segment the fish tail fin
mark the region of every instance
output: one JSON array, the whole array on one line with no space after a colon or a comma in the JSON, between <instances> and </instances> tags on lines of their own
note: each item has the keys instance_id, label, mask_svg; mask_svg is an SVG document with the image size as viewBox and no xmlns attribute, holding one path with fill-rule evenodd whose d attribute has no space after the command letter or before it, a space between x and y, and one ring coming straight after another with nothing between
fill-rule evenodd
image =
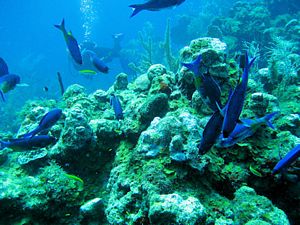
<instances>
[{"instance_id":1,"label":"fish tail fin","mask_svg":"<svg viewBox=\"0 0 300 225\"><path fill-rule=\"evenodd\" d=\"M253 64L256 58L257 57L249 58L248 53L247 51L245 54L245 61L246 61L245 65L246 63L245 67L248 71L249 70Z\"/></svg>"},{"instance_id":2,"label":"fish tail fin","mask_svg":"<svg viewBox=\"0 0 300 225\"><path fill-rule=\"evenodd\" d=\"M4 94L2 90L0 90L0 95L3 101L4 103L5 101L5 99Z\"/></svg>"},{"instance_id":3,"label":"fish tail fin","mask_svg":"<svg viewBox=\"0 0 300 225\"><path fill-rule=\"evenodd\" d=\"M220 102L215 102L217 109L224 118L224 114L225 114L223 109L221 108L223 108Z\"/></svg>"},{"instance_id":4,"label":"fish tail fin","mask_svg":"<svg viewBox=\"0 0 300 225\"><path fill-rule=\"evenodd\" d=\"M130 7L134 10L133 11L130 17L130 18L134 16L140 12L141 11L145 9L142 7L143 6L138 4L134 4L129 6Z\"/></svg>"},{"instance_id":5,"label":"fish tail fin","mask_svg":"<svg viewBox=\"0 0 300 225\"><path fill-rule=\"evenodd\" d=\"M275 116L280 112L277 112L279 111L275 112L269 114L264 117L264 119L266 122L267 126L268 126L273 129L275 129L275 128L271 121L274 117Z\"/></svg>"},{"instance_id":6,"label":"fish tail fin","mask_svg":"<svg viewBox=\"0 0 300 225\"><path fill-rule=\"evenodd\" d=\"M57 25L54 25L55 27L64 32L65 30L66 32L65 26L65 22L63 18L61 24Z\"/></svg>"},{"instance_id":7,"label":"fish tail fin","mask_svg":"<svg viewBox=\"0 0 300 225\"><path fill-rule=\"evenodd\" d=\"M0 150L5 149L3 148L7 147L7 145L4 141L0 141Z\"/></svg>"},{"instance_id":8,"label":"fish tail fin","mask_svg":"<svg viewBox=\"0 0 300 225\"><path fill-rule=\"evenodd\" d=\"M202 61L202 55L200 54L195 60L189 63L181 63L182 65L183 66L187 68L192 71L194 71L192 72L196 75L194 76L198 76L199 74L199 70L200 64Z\"/></svg>"},{"instance_id":9,"label":"fish tail fin","mask_svg":"<svg viewBox=\"0 0 300 225\"><path fill-rule=\"evenodd\" d=\"M257 57L254 57L249 60L250 62L248 64L248 68L249 70L252 66L256 58Z\"/></svg>"}]
</instances>

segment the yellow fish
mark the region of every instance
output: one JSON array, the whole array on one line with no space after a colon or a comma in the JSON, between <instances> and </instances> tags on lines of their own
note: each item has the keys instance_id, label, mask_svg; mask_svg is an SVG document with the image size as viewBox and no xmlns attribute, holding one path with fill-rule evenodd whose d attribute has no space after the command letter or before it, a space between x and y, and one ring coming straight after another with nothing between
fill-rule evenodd
<instances>
[{"instance_id":1,"label":"yellow fish","mask_svg":"<svg viewBox=\"0 0 300 225\"><path fill-rule=\"evenodd\" d=\"M78 72L82 75L96 75L97 73L97 72L93 70L89 70L87 69L85 70L81 70Z\"/></svg>"}]
</instances>

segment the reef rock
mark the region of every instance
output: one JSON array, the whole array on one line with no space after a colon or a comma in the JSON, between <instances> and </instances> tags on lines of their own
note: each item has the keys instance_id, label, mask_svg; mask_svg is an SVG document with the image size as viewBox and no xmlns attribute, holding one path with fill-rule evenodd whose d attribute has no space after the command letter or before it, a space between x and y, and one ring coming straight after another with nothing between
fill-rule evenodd
<instances>
[{"instance_id":1,"label":"reef rock","mask_svg":"<svg viewBox=\"0 0 300 225\"><path fill-rule=\"evenodd\" d=\"M205 67L210 69L209 71L212 76L221 77L225 78L228 77L228 72L225 60L226 60L226 51L227 45L223 42L216 38L204 37L206 38L201 38L192 40L189 46L182 49L181 52L181 61L185 62L189 62L196 58L200 53L202 56L202 61L205 68L203 67L203 72L206 72Z\"/></svg>"},{"instance_id":2,"label":"reef rock","mask_svg":"<svg viewBox=\"0 0 300 225\"><path fill-rule=\"evenodd\" d=\"M89 100L90 98L95 104L95 111L98 110L103 110L105 109L107 104L109 101L109 96L106 91L102 90L98 90L96 91L92 94L89 96Z\"/></svg>"},{"instance_id":3,"label":"reef rock","mask_svg":"<svg viewBox=\"0 0 300 225\"><path fill-rule=\"evenodd\" d=\"M135 91L140 92L147 91L150 87L150 79L149 81L148 76L147 74L143 74L141 75L135 79L134 84L134 89Z\"/></svg>"},{"instance_id":4,"label":"reef rock","mask_svg":"<svg viewBox=\"0 0 300 225\"><path fill-rule=\"evenodd\" d=\"M152 121L154 117L163 117L167 112L169 108L168 99L167 95L162 93L148 97L140 109L140 114L142 123L148 124Z\"/></svg>"},{"instance_id":5,"label":"reef rock","mask_svg":"<svg viewBox=\"0 0 300 225\"><path fill-rule=\"evenodd\" d=\"M44 149L40 149L36 150L30 151L25 152L18 157L18 163L21 165L25 165L29 163L34 161L39 160L46 157L47 155L47 151Z\"/></svg>"},{"instance_id":6,"label":"reef rock","mask_svg":"<svg viewBox=\"0 0 300 225\"><path fill-rule=\"evenodd\" d=\"M167 71L166 67L160 64L155 64L150 66L147 72L147 76L150 82L152 82L153 79L158 76L162 76L162 75L167 73Z\"/></svg>"},{"instance_id":7,"label":"reef rock","mask_svg":"<svg viewBox=\"0 0 300 225\"><path fill-rule=\"evenodd\" d=\"M256 92L251 95L250 108L257 117L261 117L266 115L268 113L273 112L280 111L278 99L274 96L269 94L260 92Z\"/></svg>"},{"instance_id":8,"label":"reef rock","mask_svg":"<svg viewBox=\"0 0 300 225\"><path fill-rule=\"evenodd\" d=\"M202 114L209 115L213 112L212 111L204 102L199 92L199 91L196 90L193 94L192 97L192 107L198 112Z\"/></svg>"},{"instance_id":9,"label":"reef rock","mask_svg":"<svg viewBox=\"0 0 300 225\"><path fill-rule=\"evenodd\" d=\"M63 98L68 108L69 108L77 103L80 103L85 100L87 96L85 91L87 90L84 87L77 84L75 84L70 86L69 86L64 93Z\"/></svg>"},{"instance_id":10,"label":"reef rock","mask_svg":"<svg viewBox=\"0 0 300 225\"><path fill-rule=\"evenodd\" d=\"M255 190L246 186L244 186L235 192L235 197L233 201L234 206L233 211L234 209L234 214L236 218L236 222L239 224L245 224L253 219L259 219L273 225L288 225L290 224L286 215L283 211L274 206L270 200L263 196L260 196L256 194Z\"/></svg>"},{"instance_id":11,"label":"reef rock","mask_svg":"<svg viewBox=\"0 0 300 225\"><path fill-rule=\"evenodd\" d=\"M165 195L161 195L153 198L150 203L149 216L150 220L152 224L161 225L174 225L187 224L192 225L202 223L205 221L206 214L205 213L205 209L198 199L192 197L188 197L185 201L181 196L177 194L169 194Z\"/></svg>"},{"instance_id":12,"label":"reef rock","mask_svg":"<svg viewBox=\"0 0 300 225\"><path fill-rule=\"evenodd\" d=\"M116 80L114 84L114 89L115 91L119 90L123 90L127 89L128 83L128 75L124 73L119 73L121 74L117 75Z\"/></svg>"},{"instance_id":13,"label":"reef rock","mask_svg":"<svg viewBox=\"0 0 300 225\"><path fill-rule=\"evenodd\" d=\"M98 149L99 149L107 151L111 149L116 146L119 142L117 141L119 140L122 133L120 129L120 126L118 121L116 120L101 119L97 120L94 120L90 122L91 127L92 127L94 132L93 132L96 136L97 145Z\"/></svg>"},{"instance_id":14,"label":"reef rock","mask_svg":"<svg viewBox=\"0 0 300 225\"><path fill-rule=\"evenodd\" d=\"M203 73L207 72L207 68L209 68L210 75L224 79L228 79L228 70L226 62L226 51L227 45L223 42L216 38L204 37L206 38L202 38L196 39L191 41L190 45L185 47L181 51L181 56L180 62L191 62L197 58L201 53L202 57L202 64L205 65L200 67L200 73ZM182 68L177 75L176 79L179 81L180 85L184 92L190 100L195 90L194 81L194 74L186 68L182 66Z\"/></svg>"},{"instance_id":15,"label":"reef rock","mask_svg":"<svg viewBox=\"0 0 300 225\"><path fill-rule=\"evenodd\" d=\"M92 146L93 140L93 133L91 127L90 127L86 116L83 112L81 105L76 105L66 112L65 125L62 131L61 136L59 140L55 146L51 149L50 153L51 155L56 154L69 154L73 155L85 149L87 149Z\"/></svg>"},{"instance_id":16,"label":"reef rock","mask_svg":"<svg viewBox=\"0 0 300 225\"><path fill-rule=\"evenodd\" d=\"M34 215L36 223L38 220L40 224L46 224L47 218L51 218L57 221L58 224L78 224L80 218L72 217L66 217L66 213L74 213L78 211L78 208L83 198L83 193L79 183L73 179L69 178L62 168L55 164L51 163L50 165L45 167L34 177L19 173L20 168L11 168L6 176L0 175L0 181L2 185L0 187L0 208L1 212L8 214L15 218L20 217L19 212L25 210L28 215ZM0 224L8 224L2 218L0 218Z\"/></svg>"},{"instance_id":17,"label":"reef rock","mask_svg":"<svg viewBox=\"0 0 300 225\"><path fill-rule=\"evenodd\" d=\"M189 159L193 161L193 159L197 158L197 142L200 138L199 124L199 120L194 116L187 112L183 111L181 112L176 112L176 114L170 113L161 119L157 117L153 120L149 128L141 134L137 147L137 151L144 155L146 157L155 157L160 154L162 154L165 149L169 147L170 157L173 161L183 162ZM176 117L175 115L179 113Z\"/></svg>"},{"instance_id":18,"label":"reef rock","mask_svg":"<svg viewBox=\"0 0 300 225\"><path fill-rule=\"evenodd\" d=\"M289 130L291 133L299 138L300 138L300 114L289 114L284 116L279 119L279 127L277 127L281 130Z\"/></svg>"}]
</instances>

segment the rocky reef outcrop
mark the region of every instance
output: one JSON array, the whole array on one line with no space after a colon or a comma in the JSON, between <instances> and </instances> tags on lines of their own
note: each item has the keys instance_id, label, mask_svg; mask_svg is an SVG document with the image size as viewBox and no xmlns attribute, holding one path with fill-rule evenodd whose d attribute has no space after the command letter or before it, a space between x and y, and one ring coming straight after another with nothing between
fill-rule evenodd
<instances>
[{"instance_id":1,"label":"rocky reef outcrop","mask_svg":"<svg viewBox=\"0 0 300 225\"><path fill-rule=\"evenodd\" d=\"M270 176L273 168L279 159L279 154L285 154L299 142L299 110L289 104L300 97L295 95L289 103L282 103L275 90L269 91L268 82L260 82L255 71L250 74L249 86L241 119L260 117L276 111L280 116L273 121L276 130L261 126L256 133L229 148L214 146L204 155L199 154L198 147L211 112L199 95L194 84L194 73L181 67L178 73L170 72L165 65L155 64L133 81L128 83L127 74L119 74L113 86L107 91L99 90L88 95L83 87L75 84L68 87L61 101L28 102L20 115L23 122L18 134L23 134L36 126L43 114L53 107L61 108L63 112L61 119L47 132L58 139L56 144L26 153L14 151L8 148L0 152L1 173L0 180L0 222L31 224L133 224L137 225L154 224L182 224L186 225L209 224L290 224L285 211L290 215L299 212L299 208L292 209L283 199L289 199L299 205L299 174L282 175ZM203 57L202 73L208 68L211 75L216 79L222 90L221 103L227 102L228 93L238 82L239 75L242 71L235 59L226 55L227 44L219 39L206 37L194 40L186 47L181 50L181 61L190 62L201 53ZM123 109L124 120L117 120L110 104L110 97L113 93L118 98ZM259 13L266 20L270 15L262 8ZM251 14L246 16L253 19L256 24L258 15ZM257 73L269 77L266 69Z\"/></svg>"}]
</instances>

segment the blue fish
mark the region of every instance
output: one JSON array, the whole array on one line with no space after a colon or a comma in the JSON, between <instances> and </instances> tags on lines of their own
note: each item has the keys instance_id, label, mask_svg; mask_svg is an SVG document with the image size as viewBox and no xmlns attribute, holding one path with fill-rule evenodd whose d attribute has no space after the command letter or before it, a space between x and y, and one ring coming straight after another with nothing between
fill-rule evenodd
<instances>
[{"instance_id":1,"label":"blue fish","mask_svg":"<svg viewBox=\"0 0 300 225\"><path fill-rule=\"evenodd\" d=\"M31 138L25 138L13 139L7 142L3 141L0 141L0 150L1 150L7 147L15 150L28 150L38 148L42 148L54 143L57 141L55 137L50 136L46 135L41 135Z\"/></svg>"},{"instance_id":2,"label":"blue fish","mask_svg":"<svg viewBox=\"0 0 300 225\"><path fill-rule=\"evenodd\" d=\"M109 72L109 68L108 67L104 62L104 61L99 58L94 52L90 50L87 50L85 51L88 55L89 53L90 59L92 63L98 71L103 73L107 73Z\"/></svg>"},{"instance_id":3,"label":"blue fish","mask_svg":"<svg viewBox=\"0 0 300 225\"><path fill-rule=\"evenodd\" d=\"M242 111L246 94L247 86L248 82L249 70L253 63L255 59L255 57L249 61L248 55L247 52L245 56L246 60L244 71L242 75L242 80L236 87L232 93L229 97L229 98L224 116L224 119L222 127L222 131L224 138L227 138L234 129L239 119L239 117Z\"/></svg>"},{"instance_id":4,"label":"blue fish","mask_svg":"<svg viewBox=\"0 0 300 225\"><path fill-rule=\"evenodd\" d=\"M149 0L148 2L141 4L135 4L128 6L134 9L133 12L130 17L132 17L136 15L138 13L143 10L155 11L159 11L161 9L170 7L175 6L182 4L185 0Z\"/></svg>"},{"instance_id":5,"label":"blue fish","mask_svg":"<svg viewBox=\"0 0 300 225\"><path fill-rule=\"evenodd\" d=\"M8 67L5 61L0 57L0 77L4 75L9 74Z\"/></svg>"},{"instance_id":6,"label":"blue fish","mask_svg":"<svg viewBox=\"0 0 300 225\"><path fill-rule=\"evenodd\" d=\"M79 46L76 39L74 37L71 32L67 32L65 28L65 24L64 19L63 19L60 25L53 25L57 28L63 32L64 38L68 49L72 57L75 61L77 63L81 65L82 63L82 56L80 51Z\"/></svg>"},{"instance_id":7,"label":"blue fish","mask_svg":"<svg viewBox=\"0 0 300 225\"><path fill-rule=\"evenodd\" d=\"M0 77L0 94L3 101L5 101L4 94L12 90L16 87L16 85L20 83L20 77L18 75L12 74L7 74Z\"/></svg>"},{"instance_id":8,"label":"blue fish","mask_svg":"<svg viewBox=\"0 0 300 225\"><path fill-rule=\"evenodd\" d=\"M207 73L202 75L202 79L203 85L197 88L197 89L200 93L205 103L214 111L218 110L218 106L222 105L221 104L220 100L221 94L221 90L219 86L212 76L209 74L209 70ZM196 82L195 82L196 84L198 83Z\"/></svg>"},{"instance_id":9,"label":"blue fish","mask_svg":"<svg viewBox=\"0 0 300 225\"><path fill-rule=\"evenodd\" d=\"M25 138L30 138L34 137L34 136L42 131L44 131L52 127L60 118L62 114L62 110L60 109L53 109L44 115L39 124L35 129L28 133L22 136Z\"/></svg>"},{"instance_id":10,"label":"blue fish","mask_svg":"<svg viewBox=\"0 0 300 225\"><path fill-rule=\"evenodd\" d=\"M215 143L221 132L222 125L223 121L223 116L221 112L222 111L216 110L209 120L204 129L201 141L199 145L198 146L199 154L203 154L209 150Z\"/></svg>"},{"instance_id":11,"label":"blue fish","mask_svg":"<svg viewBox=\"0 0 300 225\"><path fill-rule=\"evenodd\" d=\"M193 72L195 76L194 80L195 86L197 90L200 94L204 102L214 111L218 110L218 104L220 107L221 103L220 100L221 94L221 90L219 86L212 76L210 74L208 69L206 74L201 74L200 76L200 65L202 61L202 57L200 54L195 60L190 63L182 63L182 65L186 67Z\"/></svg>"},{"instance_id":12,"label":"blue fish","mask_svg":"<svg viewBox=\"0 0 300 225\"><path fill-rule=\"evenodd\" d=\"M197 58L191 62L190 63L186 63L182 62L181 64L183 64L181 65L187 68L194 73L195 76L199 76L200 70L200 65L202 61L202 56L200 53Z\"/></svg>"},{"instance_id":13,"label":"blue fish","mask_svg":"<svg viewBox=\"0 0 300 225\"><path fill-rule=\"evenodd\" d=\"M272 174L273 175L277 174L277 173L281 172L287 168L290 165L297 160L297 159L300 155L300 144L297 145L297 146L293 148L290 152L286 153L288 154L278 162L273 169Z\"/></svg>"},{"instance_id":14,"label":"blue fish","mask_svg":"<svg viewBox=\"0 0 300 225\"><path fill-rule=\"evenodd\" d=\"M218 144L219 147L230 147L243 140L251 136L256 132L258 128L264 124L267 124L270 128L274 129L274 127L271 121L278 112L273 112L263 117L256 119L242 119L241 122L243 123L237 123L237 124L234 129L227 138L223 138L222 134L220 136Z\"/></svg>"},{"instance_id":15,"label":"blue fish","mask_svg":"<svg viewBox=\"0 0 300 225\"><path fill-rule=\"evenodd\" d=\"M118 97L113 94L111 94L110 101L110 105L112 106L115 113L115 116L117 120L119 120L124 119L122 107L120 102L118 98Z\"/></svg>"}]
</instances>

